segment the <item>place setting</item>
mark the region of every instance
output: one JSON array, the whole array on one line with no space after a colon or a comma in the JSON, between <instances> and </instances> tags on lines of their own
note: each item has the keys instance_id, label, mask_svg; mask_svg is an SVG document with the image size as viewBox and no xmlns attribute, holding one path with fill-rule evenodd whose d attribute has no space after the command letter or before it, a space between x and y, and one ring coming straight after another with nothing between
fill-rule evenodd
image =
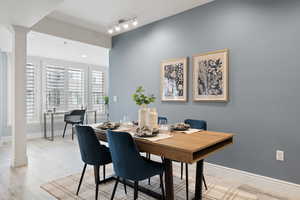
<instances>
[{"instance_id":1,"label":"place setting","mask_svg":"<svg viewBox=\"0 0 300 200\"><path fill-rule=\"evenodd\" d=\"M111 122L107 121L109 122L105 122L97 124L93 124L89 125L97 132L101 132L104 133L108 130L110 130L116 132L128 132L131 136L136 138L139 139L143 139L151 141L155 141L172 137L172 135L167 132L163 129L161 130L157 123L153 126L146 125L142 126L139 126L137 122L122 122L124 123L116 122Z\"/></svg>"},{"instance_id":2,"label":"place setting","mask_svg":"<svg viewBox=\"0 0 300 200\"><path fill-rule=\"evenodd\" d=\"M173 125L170 126L170 130L173 131L179 132L187 134L191 134L196 133L203 131L203 129L201 129L191 128L190 124L189 124L182 122L181 123L177 123Z\"/></svg>"}]
</instances>

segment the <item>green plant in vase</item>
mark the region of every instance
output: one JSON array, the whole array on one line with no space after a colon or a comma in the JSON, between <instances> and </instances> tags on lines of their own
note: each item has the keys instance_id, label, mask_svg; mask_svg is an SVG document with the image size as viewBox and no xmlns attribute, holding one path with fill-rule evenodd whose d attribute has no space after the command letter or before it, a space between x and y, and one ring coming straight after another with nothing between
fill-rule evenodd
<instances>
[{"instance_id":1,"label":"green plant in vase","mask_svg":"<svg viewBox=\"0 0 300 200\"><path fill-rule=\"evenodd\" d=\"M133 99L137 105L141 106L138 113L138 123L139 127L145 127L147 124L147 118L149 111L149 110L147 107L148 104L155 102L156 99L154 95L145 95L145 91L143 87L141 86L139 86L136 90L134 94L132 95Z\"/></svg>"},{"instance_id":2,"label":"green plant in vase","mask_svg":"<svg viewBox=\"0 0 300 200\"><path fill-rule=\"evenodd\" d=\"M144 93L145 91L143 87L141 86L139 86L136 90L134 94L132 95L133 99L137 105L141 106L150 104L151 103L155 102L156 99L154 95L153 94L148 96L147 97Z\"/></svg>"}]
</instances>

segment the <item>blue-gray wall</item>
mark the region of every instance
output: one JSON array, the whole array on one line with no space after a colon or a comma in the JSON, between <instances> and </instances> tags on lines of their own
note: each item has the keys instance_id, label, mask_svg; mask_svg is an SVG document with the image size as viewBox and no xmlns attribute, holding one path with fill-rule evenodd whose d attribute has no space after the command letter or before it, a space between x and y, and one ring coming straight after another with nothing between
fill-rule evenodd
<instances>
[{"instance_id":1,"label":"blue-gray wall","mask_svg":"<svg viewBox=\"0 0 300 200\"><path fill-rule=\"evenodd\" d=\"M282 179L300 184L300 91L300 0L218 0L211 3L180 14L120 35L113 38L113 47L110 54L110 96L118 96L118 103L112 103L111 110L111 115L114 120L118 120L126 114L135 120L137 116L137 107L131 99L131 95L137 86L143 85L149 93L153 93L159 98L160 78L160 61L165 59L181 57L226 48L230 48L230 103L210 103L192 102L192 90L189 86L189 101L185 103L163 103L158 100L154 105L158 110L160 115L167 116L171 122L177 122L187 118L204 119L208 121L208 129L236 133L236 143L231 147L211 157L210 162L267 176ZM285 162L275 161L275 152L277 148L285 151ZM189 76L191 76L192 69L190 64ZM188 81L191 86L191 77Z\"/></svg>"}]
</instances>

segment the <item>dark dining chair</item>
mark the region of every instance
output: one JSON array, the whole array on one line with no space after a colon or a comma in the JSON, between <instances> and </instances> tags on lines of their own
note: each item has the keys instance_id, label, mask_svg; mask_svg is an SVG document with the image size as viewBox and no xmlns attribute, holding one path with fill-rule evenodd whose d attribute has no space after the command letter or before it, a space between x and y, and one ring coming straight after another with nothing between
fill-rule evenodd
<instances>
[{"instance_id":1,"label":"dark dining chair","mask_svg":"<svg viewBox=\"0 0 300 200\"><path fill-rule=\"evenodd\" d=\"M94 168L94 173L96 188L95 195L95 199L97 200L98 198L98 192L100 180L99 171L100 166L103 166L103 179L105 179L105 165L112 163L111 155L109 149L109 148L104 145L101 145L95 134L94 130L91 127L87 126L83 126L77 125L76 124L75 129L77 135L81 156L82 160L84 163L84 167L81 176L76 195L78 195L81 185L85 172L87 165L92 165Z\"/></svg>"},{"instance_id":2,"label":"dark dining chair","mask_svg":"<svg viewBox=\"0 0 300 200\"><path fill-rule=\"evenodd\" d=\"M73 110L67 113L65 113L64 118L65 125L63 133L63 138L64 138L66 130L68 124L71 124L73 128L74 125L79 124L83 124L86 110ZM74 132L72 127L72 140L74 139Z\"/></svg>"},{"instance_id":3,"label":"dark dining chair","mask_svg":"<svg viewBox=\"0 0 300 200\"><path fill-rule=\"evenodd\" d=\"M137 147L132 137L129 133L123 132L114 132L108 129L108 141L113 163L114 170L117 177L111 198L113 200L115 195L116 190L121 177L124 180L129 180L134 182L134 200L138 199L138 182L147 179L152 176L159 175L160 179L160 183L162 194L162 199L165 199L165 195L163 182L163 178L162 178L164 170L164 164L145 159L141 156Z\"/></svg>"},{"instance_id":4,"label":"dark dining chair","mask_svg":"<svg viewBox=\"0 0 300 200\"><path fill-rule=\"evenodd\" d=\"M164 124L168 124L168 119L165 117L163 117L159 116L158 119L158 123L159 125Z\"/></svg>"},{"instance_id":5,"label":"dark dining chair","mask_svg":"<svg viewBox=\"0 0 300 200\"><path fill-rule=\"evenodd\" d=\"M184 122L184 123L189 124L191 128L198 129L207 130L207 122L203 120L186 119ZM188 191L189 191L188 170L188 163L185 163L186 173L186 199L190 198L189 197ZM183 177L183 167L184 163L182 161L181 163L181 180ZM203 182L206 190L208 189L207 186L206 181L204 176L202 176L203 178Z\"/></svg>"}]
</instances>

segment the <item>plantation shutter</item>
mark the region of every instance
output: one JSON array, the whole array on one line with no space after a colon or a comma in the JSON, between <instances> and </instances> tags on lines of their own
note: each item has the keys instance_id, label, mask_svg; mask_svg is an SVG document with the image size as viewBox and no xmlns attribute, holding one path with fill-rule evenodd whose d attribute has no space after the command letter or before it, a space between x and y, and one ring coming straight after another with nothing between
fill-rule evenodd
<instances>
[{"instance_id":1,"label":"plantation shutter","mask_svg":"<svg viewBox=\"0 0 300 200\"><path fill-rule=\"evenodd\" d=\"M90 87L90 98L89 96L90 104L90 109L94 110L98 110L100 113L104 113L105 110L104 105L104 82L104 74L102 71L98 70L91 70L90 73L90 81L89 79Z\"/></svg>"},{"instance_id":2,"label":"plantation shutter","mask_svg":"<svg viewBox=\"0 0 300 200\"><path fill-rule=\"evenodd\" d=\"M37 106L38 106L36 101L37 95L37 87L36 89L37 83L37 70L36 66L31 63L28 63L26 66L26 117L28 122L31 122L37 120Z\"/></svg>"},{"instance_id":3,"label":"plantation shutter","mask_svg":"<svg viewBox=\"0 0 300 200\"><path fill-rule=\"evenodd\" d=\"M68 109L70 110L74 109L78 109L84 106L84 71L80 69L75 69L69 68L68 71L68 94L67 98L68 104Z\"/></svg>"},{"instance_id":4,"label":"plantation shutter","mask_svg":"<svg viewBox=\"0 0 300 200\"><path fill-rule=\"evenodd\" d=\"M51 109L55 108L57 110L65 110L65 104L66 106L65 97L65 70L63 67L53 66L46 66L46 105L47 109Z\"/></svg>"}]
</instances>

